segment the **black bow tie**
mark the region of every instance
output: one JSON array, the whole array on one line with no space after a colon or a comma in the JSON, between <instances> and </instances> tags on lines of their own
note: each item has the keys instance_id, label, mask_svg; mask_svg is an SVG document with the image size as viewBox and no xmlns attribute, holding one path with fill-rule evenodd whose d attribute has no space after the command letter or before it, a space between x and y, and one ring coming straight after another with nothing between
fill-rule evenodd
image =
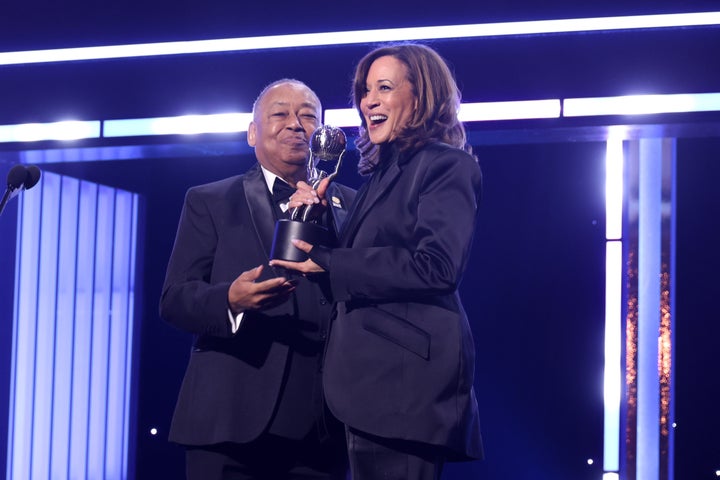
<instances>
[{"instance_id":1,"label":"black bow tie","mask_svg":"<svg viewBox=\"0 0 720 480\"><path fill-rule=\"evenodd\" d=\"M290 196L294 194L296 190L291 186L287 183L278 177L276 177L273 186L273 200L276 202L287 202Z\"/></svg>"}]
</instances>

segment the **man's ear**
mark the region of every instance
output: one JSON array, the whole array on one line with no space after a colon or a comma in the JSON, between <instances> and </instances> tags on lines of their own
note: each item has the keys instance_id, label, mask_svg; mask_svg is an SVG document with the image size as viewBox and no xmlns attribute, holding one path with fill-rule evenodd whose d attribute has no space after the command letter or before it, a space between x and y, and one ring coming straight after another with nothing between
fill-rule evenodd
<instances>
[{"instance_id":1,"label":"man's ear","mask_svg":"<svg viewBox=\"0 0 720 480\"><path fill-rule=\"evenodd\" d=\"M256 143L256 127L255 123L251 121L249 124L247 134L247 142L249 146L254 147L255 147Z\"/></svg>"}]
</instances>

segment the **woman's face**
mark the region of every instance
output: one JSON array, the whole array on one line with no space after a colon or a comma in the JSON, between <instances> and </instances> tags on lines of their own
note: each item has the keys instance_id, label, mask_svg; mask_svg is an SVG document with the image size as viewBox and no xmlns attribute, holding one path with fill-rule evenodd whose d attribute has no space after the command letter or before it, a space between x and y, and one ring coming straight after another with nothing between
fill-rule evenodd
<instances>
[{"instance_id":1,"label":"woman's face","mask_svg":"<svg viewBox=\"0 0 720 480\"><path fill-rule=\"evenodd\" d=\"M371 65L366 80L366 91L360 103L360 108L365 120L370 141L374 144L379 144L393 141L397 136L404 126L408 124L417 105L417 101L407 77L407 66L393 56L378 57Z\"/></svg>"}]
</instances>

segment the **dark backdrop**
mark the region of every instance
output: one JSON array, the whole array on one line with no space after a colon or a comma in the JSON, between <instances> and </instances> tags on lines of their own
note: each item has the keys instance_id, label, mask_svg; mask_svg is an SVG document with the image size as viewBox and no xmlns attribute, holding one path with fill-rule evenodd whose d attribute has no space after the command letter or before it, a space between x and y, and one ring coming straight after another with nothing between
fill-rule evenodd
<instances>
[{"instance_id":1,"label":"dark backdrop","mask_svg":"<svg viewBox=\"0 0 720 480\"><path fill-rule=\"evenodd\" d=\"M717 352L720 335L720 314L718 308L720 297L720 195L717 187L720 176L720 137L678 142L677 203L677 265L675 299L676 312L675 333L675 410L677 423L675 449L675 480L712 478L720 468L720 415L716 412L720 393L720 357Z\"/></svg>"}]
</instances>

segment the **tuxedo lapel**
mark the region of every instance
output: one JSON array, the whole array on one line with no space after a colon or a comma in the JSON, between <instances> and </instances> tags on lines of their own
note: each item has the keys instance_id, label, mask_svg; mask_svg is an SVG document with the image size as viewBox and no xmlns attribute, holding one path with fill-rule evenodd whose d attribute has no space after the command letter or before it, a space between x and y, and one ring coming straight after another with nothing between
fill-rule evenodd
<instances>
[{"instance_id":1,"label":"tuxedo lapel","mask_svg":"<svg viewBox=\"0 0 720 480\"><path fill-rule=\"evenodd\" d=\"M260 167L257 164L252 170L248 171L244 177L243 183L245 198L253 225L259 241L263 248L265 256L268 260L274 233L275 223L273 209L271 204L268 190Z\"/></svg>"},{"instance_id":2,"label":"tuxedo lapel","mask_svg":"<svg viewBox=\"0 0 720 480\"><path fill-rule=\"evenodd\" d=\"M366 196L369 183L367 180L360 188L351 207L347 218L340 231L339 241L338 243L340 247L348 247L351 235L355 230L355 226L358 222L358 215L362 209L362 205Z\"/></svg>"},{"instance_id":3,"label":"tuxedo lapel","mask_svg":"<svg viewBox=\"0 0 720 480\"><path fill-rule=\"evenodd\" d=\"M379 181L371 182L364 202L362 208L361 217L367 214L368 210L383 196L386 191L390 189L393 184L400 173L400 169L396 161L386 169L388 170L380 177Z\"/></svg>"}]
</instances>

